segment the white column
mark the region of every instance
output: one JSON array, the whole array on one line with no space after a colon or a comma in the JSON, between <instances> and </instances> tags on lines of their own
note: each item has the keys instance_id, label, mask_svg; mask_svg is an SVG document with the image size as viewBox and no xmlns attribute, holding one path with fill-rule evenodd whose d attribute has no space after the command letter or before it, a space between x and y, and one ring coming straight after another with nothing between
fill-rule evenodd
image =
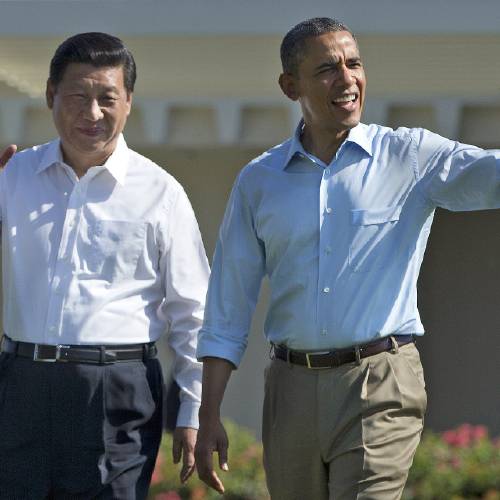
<instances>
[{"instance_id":1,"label":"white column","mask_svg":"<svg viewBox=\"0 0 500 500\"><path fill-rule=\"evenodd\" d=\"M0 128L2 135L0 142L5 144L10 143L23 143L23 130L27 101L20 99L21 100L14 99L12 100L0 100Z\"/></svg>"},{"instance_id":2,"label":"white column","mask_svg":"<svg viewBox=\"0 0 500 500\"><path fill-rule=\"evenodd\" d=\"M156 99L148 99L140 102L138 105L142 113L144 121L144 128L146 139L149 143L156 144L161 144L167 142L168 129L169 109L168 103L164 100Z\"/></svg>"},{"instance_id":3,"label":"white column","mask_svg":"<svg viewBox=\"0 0 500 500\"><path fill-rule=\"evenodd\" d=\"M233 100L220 100L215 103L216 118L218 130L218 139L221 145L224 145L234 144L240 141L241 127L241 113L242 109L241 102Z\"/></svg>"},{"instance_id":4,"label":"white column","mask_svg":"<svg viewBox=\"0 0 500 500\"><path fill-rule=\"evenodd\" d=\"M457 99L438 99L434 104L437 128L438 128L437 132L447 138L454 140L458 140L460 123L460 115L462 107L462 103Z\"/></svg>"},{"instance_id":5,"label":"white column","mask_svg":"<svg viewBox=\"0 0 500 500\"><path fill-rule=\"evenodd\" d=\"M389 106L387 101L385 99L368 97L365 102L364 109L362 117L362 122L367 124L374 123L380 125L387 125L388 111Z\"/></svg>"},{"instance_id":6,"label":"white column","mask_svg":"<svg viewBox=\"0 0 500 500\"><path fill-rule=\"evenodd\" d=\"M296 129L299 122L302 118L302 111L299 103L295 101L289 101L289 107L288 105L289 113L289 125L290 135L294 134Z\"/></svg>"}]
</instances>

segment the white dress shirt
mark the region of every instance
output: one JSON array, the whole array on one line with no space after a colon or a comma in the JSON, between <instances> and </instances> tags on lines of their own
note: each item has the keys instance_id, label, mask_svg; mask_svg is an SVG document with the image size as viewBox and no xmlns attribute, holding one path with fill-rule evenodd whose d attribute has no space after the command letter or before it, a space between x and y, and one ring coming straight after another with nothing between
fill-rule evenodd
<instances>
[{"instance_id":1,"label":"white dress shirt","mask_svg":"<svg viewBox=\"0 0 500 500\"><path fill-rule=\"evenodd\" d=\"M317 351L348 347L393 334L424 334L417 306L417 281L436 206L458 211L500 208L500 150L488 151L449 140L423 129L391 128L360 124L351 130L329 165L304 150L300 142L301 125L292 138L259 156L243 169L234 186L221 229L213 263L204 322L198 341L198 357L212 356L224 358L238 366L245 349L252 315L263 275L269 276L271 292L270 304L264 328L268 341L298 350Z\"/></svg>"},{"instance_id":2,"label":"white dress shirt","mask_svg":"<svg viewBox=\"0 0 500 500\"><path fill-rule=\"evenodd\" d=\"M132 344L156 341L165 331L169 331L169 343L176 354L174 375L182 390L178 425L196 427L201 388L201 368L195 357L196 336L202 321L209 267L196 219L185 192L175 179L151 161L128 148L121 136L116 149L103 166L91 167L81 179L62 160L59 140L23 151L15 155L0 175L0 205L2 228L3 292L4 296L3 313L4 332L13 340L49 344Z\"/></svg>"}]
</instances>

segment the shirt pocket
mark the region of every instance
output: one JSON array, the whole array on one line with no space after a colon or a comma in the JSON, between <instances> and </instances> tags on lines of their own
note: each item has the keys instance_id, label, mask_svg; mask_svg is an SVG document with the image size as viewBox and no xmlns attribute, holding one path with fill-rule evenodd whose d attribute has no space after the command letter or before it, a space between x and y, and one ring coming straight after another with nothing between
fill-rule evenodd
<instances>
[{"instance_id":1,"label":"shirt pocket","mask_svg":"<svg viewBox=\"0 0 500 500\"><path fill-rule=\"evenodd\" d=\"M146 222L136 222L109 220L98 220L89 229L89 251L82 260L84 273L91 275L96 279L101 279L113 283L126 279L133 279L137 269L138 261L144 248L146 233Z\"/></svg>"},{"instance_id":2,"label":"shirt pocket","mask_svg":"<svg viewBox=\"0 0 500 500\"><path fill-rule=\"evenodd\" d=\"M351 271L359 273L372 271L384 268L392 257L392 236L399 219L401 211L401 205L377 209L355 209L351 210L351 241L349 249L349 264Z\"/></svg>"}]
</instances>

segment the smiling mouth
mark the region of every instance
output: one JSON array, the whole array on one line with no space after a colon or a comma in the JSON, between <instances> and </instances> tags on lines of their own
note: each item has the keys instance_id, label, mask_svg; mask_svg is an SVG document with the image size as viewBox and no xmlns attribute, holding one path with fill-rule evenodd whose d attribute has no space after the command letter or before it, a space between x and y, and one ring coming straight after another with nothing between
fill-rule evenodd
<instances>
[{"instance_id":1,"label":"smiling mouth","mask_svg":"<svg viewBox=\"0 0 500 500\"><path fill-rule=\"evenodd\" d=\"M356 94L347 94L342 96L341 96L332 100L332 104L337 105L344 105L352 103L355 103L358 99L358 95Z\"/></svg>"},{"instance_id":2,"label":"smiling mouth","mask_svg":"<svg viewBox=\"0 0 500 500\"><path fill-rule=\"evenodd\" d=\"M78 128L78 131L81 133L90 137L95 137L99 135L103 132L103 129L101 128Z\"/></svg>"}]
</instances>

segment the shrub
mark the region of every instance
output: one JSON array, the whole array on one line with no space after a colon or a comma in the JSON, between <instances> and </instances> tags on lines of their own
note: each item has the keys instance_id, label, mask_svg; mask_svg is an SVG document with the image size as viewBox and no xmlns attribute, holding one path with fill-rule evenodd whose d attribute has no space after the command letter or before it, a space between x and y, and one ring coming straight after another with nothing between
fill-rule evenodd
<instances>
[{"instance_id":1,"label":"shrub","mask_svg":"<svg viewBox=\"0 0 500 500\"><path fill-rule=\"evenodd\" d=\"M440 434L425 432L421 443L416 453L403 496L404 500L467 500L471 499L500 500L500 440L493 440L488 437L488 432L484 426L472 426L468 424L463 424L457 428Z\"/></svg>"},{"instance_id":2,"label":"shrub","mask_svg":"<svg viewBox=\"0 0 500 500\"><path fill-rule=\"evenodd\" d=\"M225 421L224 424L228 435L230 447L228 460L230 471L226 473L217 469L218 474L224 483L226 491L224 495L224 499L235 500L269 500L265 483L265 478L262 460L262 445L249 431L230 421ZM179 480L180 464L174 465L171 457L172 439L170 434L165 434L161 443L160 450L152 480L149 497L152 500L201 500L220 499L221 496L198 479L195 472L185 485L181 485ZM214 453L214 463L218 463L216 455Z\"/></svg>"},{"instance_id":3,"label":"shrub","mask_svg":"<svg viewBox=\"0 0 500 500\"><path fill-rule=\"evenodd\" d=\"M500 439L491 440L485 427L465 424L441 434L426 431L417 450L402 500L500 500ZM262 461L262 445L250 432L227 420L225 424L230 443L229 456L230 472L226 474L222 471L218 472L227 488L224 498L231 500L268 500ZM172 440L170 435L165 434L161 446L152 482L149 499L154 500L200 500L221 499L220 495L198 480L195 473L184 486L180 484L179 477L180 465L174 465L171 458L171 450ZM214 455L214 463L218 460Z\"/></svg>"}]
</instances>

